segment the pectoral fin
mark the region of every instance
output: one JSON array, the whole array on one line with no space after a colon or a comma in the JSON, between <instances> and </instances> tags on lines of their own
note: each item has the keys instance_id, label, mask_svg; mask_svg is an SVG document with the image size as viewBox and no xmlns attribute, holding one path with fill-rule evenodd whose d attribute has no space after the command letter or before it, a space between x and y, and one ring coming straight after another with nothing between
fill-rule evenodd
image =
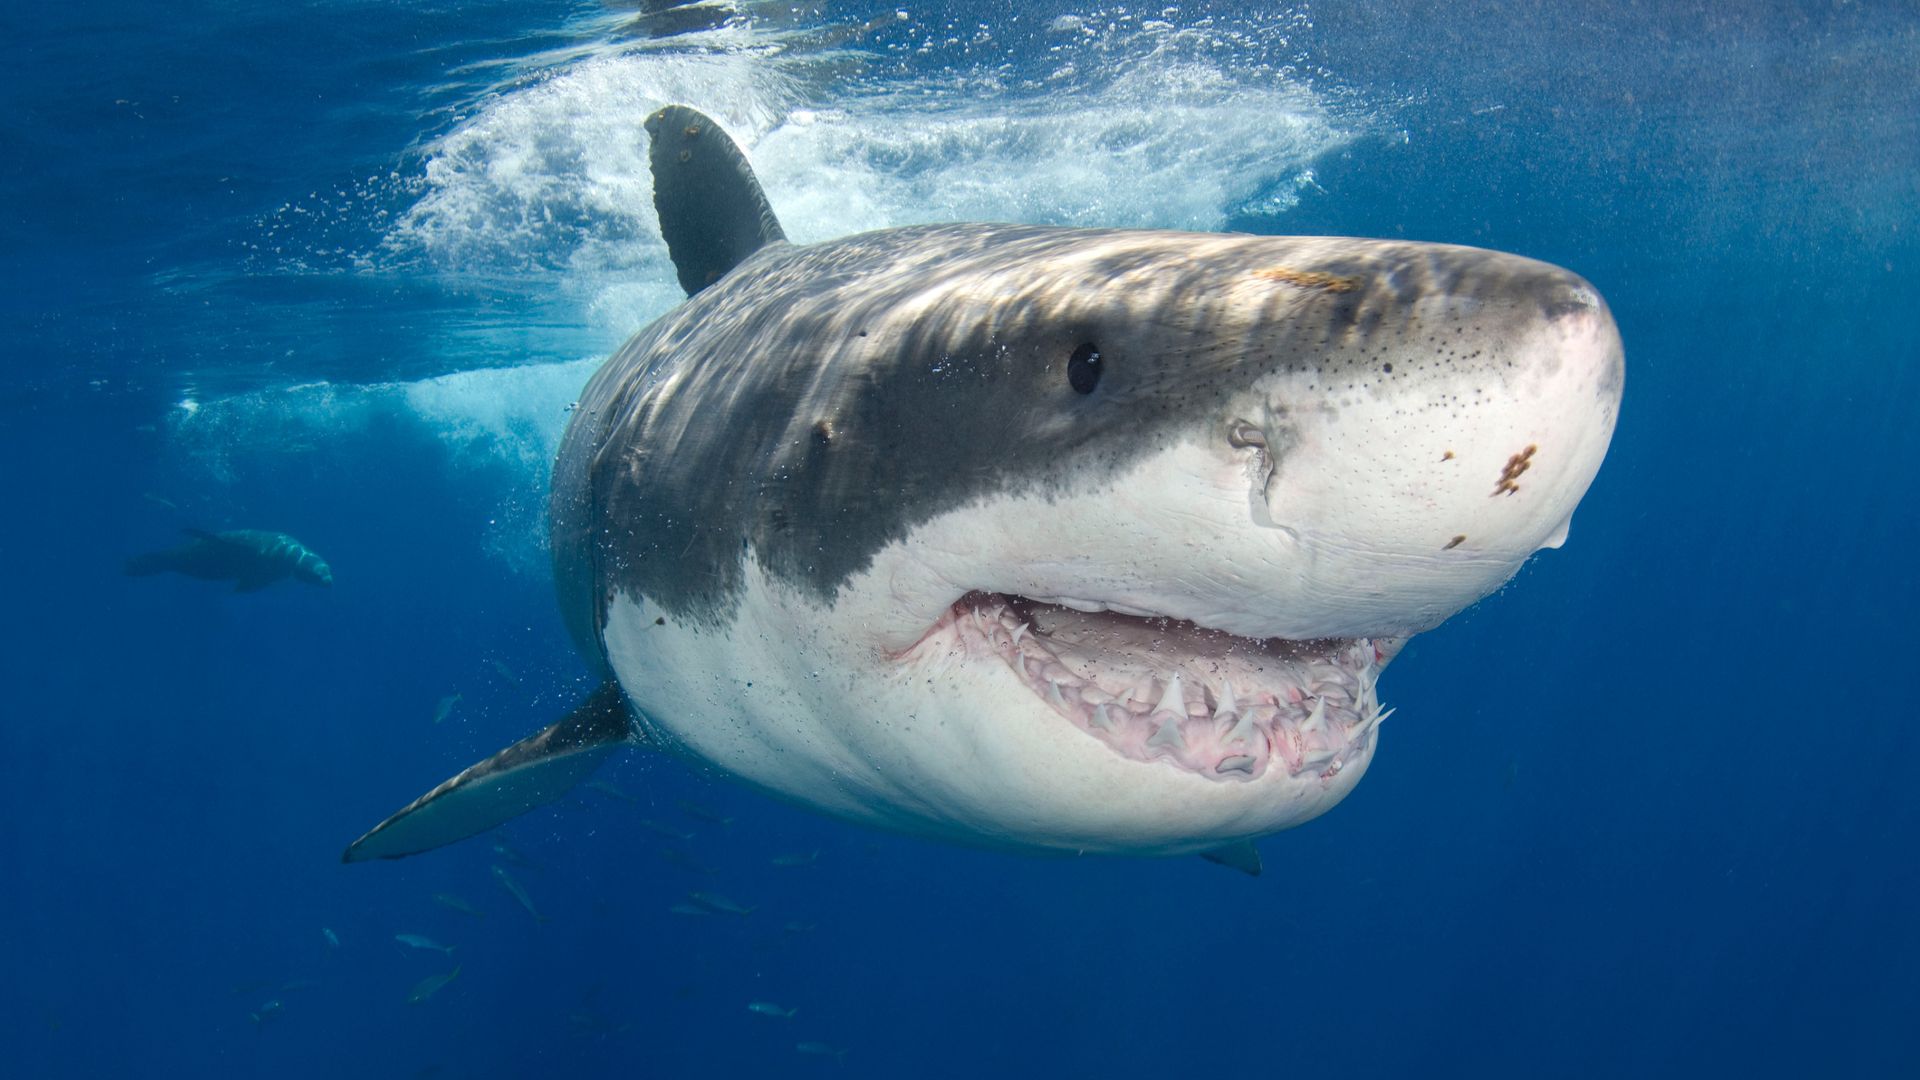
<instances>
[{"instance_id":1,"label":"pectoral fin","mask_svg":"<svg viewBox=\"0 0 1920 1080\"><path fill-rule=\"evenodd\" d=\"M462 771L373 828L346 849L342 862L404 857L477 835L535 808L557 800L590 775L613 750L633 738L634 728L624 696L617 684L608 681L558 723Z\"/></svg>"},{"instance_id":2,"label":"pectoral fin","mask_svg":"<svg viewBox=\"0 0 1920 1080\"><path fill-rule=\"evenodd\" d=\"M1252 876L1259 876L1262 871L1262 864L1258 851L1250 841L1244 841L1199 853L1201 857L1210 862L1230 867Z\"/></svg>"}]
</instances>

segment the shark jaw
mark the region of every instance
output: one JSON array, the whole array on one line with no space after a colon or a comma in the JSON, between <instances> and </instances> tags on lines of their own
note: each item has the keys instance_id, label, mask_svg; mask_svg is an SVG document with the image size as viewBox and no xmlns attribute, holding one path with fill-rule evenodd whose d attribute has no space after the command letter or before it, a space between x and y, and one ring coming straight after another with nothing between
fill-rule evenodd
<instances>
[{"instance_id":1,"label":"shark jaw","mask_svg":"<svg viewBox=\"0 0 1920 1080\"><path fill-rule=\"evenodd\" d=\"M1278 768L1289 778L1330 780L1371 749L1376 731L1392 710L1383 709L1376 694L1377 677L1395 642L1378 645L1370 638L1299 641L1243 637L1175 618L1123 611L1095 602L1048 603L1006 594L971 592L950 606L924 638L899 658L905 663L941 652L957 658L995 657L1060 718L1127 760L1168 766L1216 782L1249 784Z\"/></svg>"},{"instance_id":2,"label":"shark jaw","mask_svg":"<svg viewBox=\"0 0 1920 1080\"><path fill-rule=\"evenodd\" d=\"M905 648L884 648L856 602L824 606L749 563L735 618L721 628L685 622L642 596L614 596L604 632L607 656L640 715L645 739L721 768L775 796L858 823L978 846L1041 852L1158 856L1196 853L1300 825L1330 810L1358 784L1374 752L1380 717L1372 685L1394 642L1242 638L1177 619L1075 609L1011 594L974 591L948 603Z\"/></svg>"}]
</instances>

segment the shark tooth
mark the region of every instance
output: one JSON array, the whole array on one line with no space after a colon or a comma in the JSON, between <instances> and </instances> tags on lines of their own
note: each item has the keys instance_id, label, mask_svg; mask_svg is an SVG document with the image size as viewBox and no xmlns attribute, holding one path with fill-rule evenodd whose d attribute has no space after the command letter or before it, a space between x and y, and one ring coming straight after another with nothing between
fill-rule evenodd
<instances>
[{"instance_id":1,"label":"shark tooth","mask_svg":"<svg viewBox=\"0 0 1920 1080\"><path fill-rule=\"evenodd\" d=\"M1222 691L1218 698L1215 715L1221 717L1237 713L1239 709L1230 681L1224 683Z\"/></svg>"},{"instance_id":2,"label":"shark tooth","mask_svg":"<svg viewBox=\"0 0 1920 1080\"><path fill-rule=\"evenodd\" d=\"M1323 732L1326 728L1325 718L1326 702L1325 697L1318 697L1315 706L1308 718L1300 726L1300 730L1304 732Z\"/></svg>"},{"instance_id":3,"label":"shark tooth","mask_svg":"<svg viewBox=\"0 0 1920 1080\"><path fill-rule=\"evenodd\" d=\"M1177 750L1185 750L1187 746L1184 736L1180 730L1178 719L1171 717L1161 723L1158 729L1147 741L1146 746L1150 748L1169 746Z\"/></svg>"},{"instance_id":4,"label":"shark tooth","mask_svg":"<svg viewBox=\"0 0 1920 1080\"><path fill-rule=\"evenodd\" d=\"M1250 741L1256 729L1256 721L1251 711L1239 716L1233 726L1222 739L1224 743L1244 743Z\"/></svg>"},{"instance_id":5,"label":"shark tooth","mask_svg":"<svg viewBox=\"0 0 1920 1080\"><path fill-rule=\"evenodd\" d=\"M1048 699L1050 704L1063 713L1068 710L1067 704L1062 697L1059 684L1050 680L1048 680Z\"/></svg>"},{"instance_id":6,"label":"shark tooth","mask_svg":"<svg viewBox=\"0 0 1920 1080\"><path fill-rule=\"evenodd\" d=\"M1376 707L1360 722L1355 725L1352 732L1353 736L1358 737L1379 726L1395 710L1391 709L1383 709Z\"/></svg>"},{"instance_id":7,"label":"shark tooth","mask_svg":"<svg viewBox=\"0 0 1920 1080\"><path fill-rule=\"evenodd\" d=\"M1166 689L1155 711L1167 711L1178 717L1185 717L1187 713L1184 691L1177 671L1171 677L1167 684Z\"/></svg>"}]
</instances>

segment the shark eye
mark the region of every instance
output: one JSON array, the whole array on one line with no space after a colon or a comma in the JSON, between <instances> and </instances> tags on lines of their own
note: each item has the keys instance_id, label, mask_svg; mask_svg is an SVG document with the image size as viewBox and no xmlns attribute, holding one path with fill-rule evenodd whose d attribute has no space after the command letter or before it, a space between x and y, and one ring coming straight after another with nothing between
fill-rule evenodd
<instances>
[{"instance_id":1,"label":"shark eye","mask_svg":"<svg viewBox=\"0 0 1920 1080\"><path fill-rule=\"evenodd\" d=\"M1083 342L1072 353L1067 365L1067 374L1070 385L1080 395L1090 394L1097 386L1101 373L1101 355L1096 345L1090 342Z\"/></svg>"}]
</instances>

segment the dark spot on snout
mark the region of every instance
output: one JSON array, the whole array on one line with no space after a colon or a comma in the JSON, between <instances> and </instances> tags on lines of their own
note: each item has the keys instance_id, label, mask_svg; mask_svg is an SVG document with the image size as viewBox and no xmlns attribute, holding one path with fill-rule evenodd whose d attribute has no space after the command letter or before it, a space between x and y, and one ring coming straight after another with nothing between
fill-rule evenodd
<instances>
[{"instance_id":1,"label":"dark spot on snout","mask_svg":"<svg viewBox=\"0 0 1920 1080\"><path fill-rule=\"evenodd\" d=\"M831 444L836 433L831 421L826 419L821 419L815 423L812 429L812 439L815 444L823 447Z\"/></svg>"}]
</instances>

